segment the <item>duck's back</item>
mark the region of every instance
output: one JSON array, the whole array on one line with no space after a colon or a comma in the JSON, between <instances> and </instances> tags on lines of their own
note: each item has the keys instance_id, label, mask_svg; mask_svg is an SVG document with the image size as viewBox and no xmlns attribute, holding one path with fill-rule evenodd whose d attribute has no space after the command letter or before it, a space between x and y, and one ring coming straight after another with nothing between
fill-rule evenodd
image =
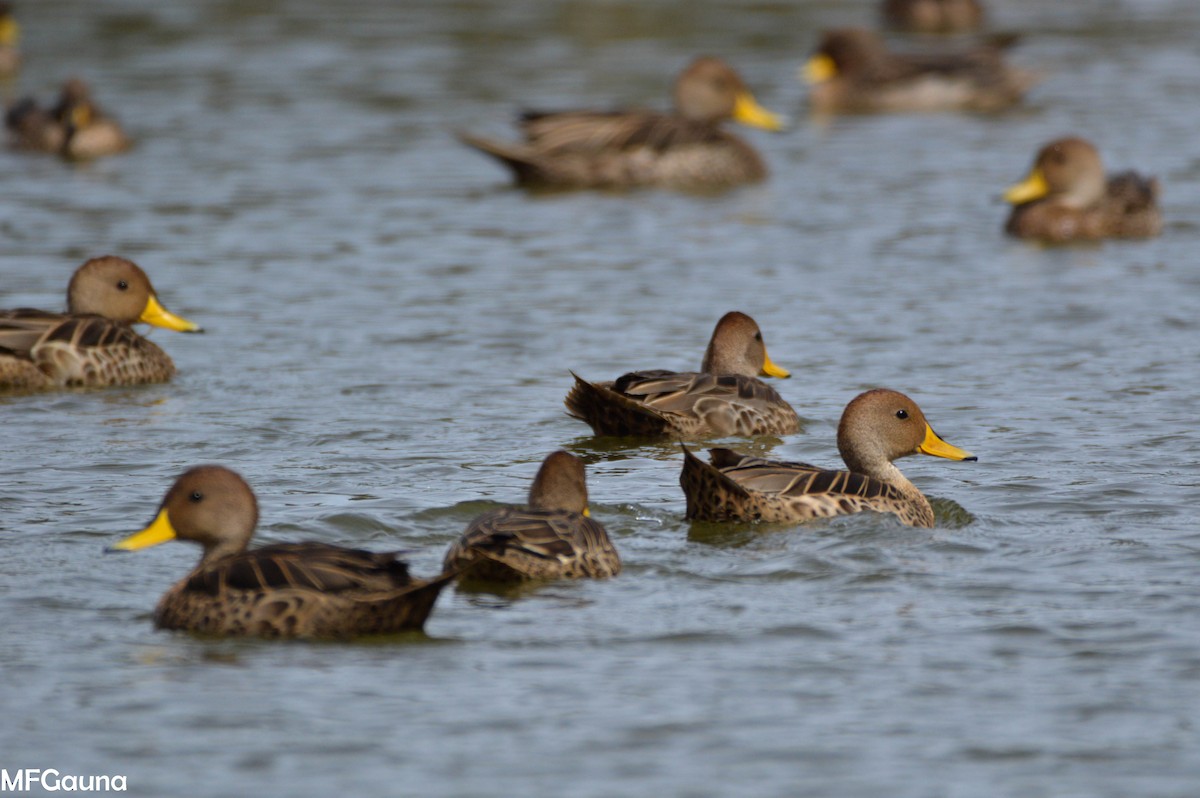
<instances>
[{"instance_id":1,"label":"duck's back","mask_svg":"<svg viewBox=\"0 0 1200 798\"><path fill-rule=\"evenodd\" d=\"M176 370L171 360L161 348L138 334L130 327L98 316L53 313L31 309L18 309L0 313L0 388L45 387L94 387L168 381ZM20 385L19 374L31 375L30 365L45 377L44 385Z\"/></svg>"},{"instance_id":2,"label":"duck's back","mask_svg":"<svg viewBox=\"0 0 1200 798\"><path fill-rule=\"evenodd\" d=\"M891 483L843 470L820 469L805 463L768 460L742 455L727 449L711 449L712 465L686 452L681 482L688 503L687 517L695 520L736 521L800 522L870 511L895 513L905 524L931 527L933 518L926 518L923 506Z\"/></svg>"},{"instance_id":3,"label":"duck's back","mask_svg":"<svg viewBox=\"0 0 1200 798\"><path fill-rule=\"evenodd\" d=\"M199 567L162 597L155 613L157 626L215 635L278 637L342 637L420 629L431 611L440 589L454 576L448 573L428 582L412 580L405 563L392 552L378 553L311 542L273 545L238 553Z\"/></svg>"},{"instance_id":4,"label":"duck's back","mask_svg":"<svg viewBox=\"0 0 1200 798\"><path fill-rule=\"evenodd\" d=\"M603 526L591 518L569 511L506 507L485 513L474 520L447 553L443 564L446 569L467 570L471 578L492 581L512 581L529 578L608 578L620 572L619 557Z\"/></svg>"}]
</instances>

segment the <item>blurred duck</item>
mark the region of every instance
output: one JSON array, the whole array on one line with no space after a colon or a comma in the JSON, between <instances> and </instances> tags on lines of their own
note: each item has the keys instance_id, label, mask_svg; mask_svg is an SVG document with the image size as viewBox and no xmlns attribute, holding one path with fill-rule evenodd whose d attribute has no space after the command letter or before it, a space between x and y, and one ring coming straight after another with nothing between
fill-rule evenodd
<instances>
[{"instance_id":1,"label":"blurred duck","mask_svg":"<svg viewBox=\"0 0 1200 798\"><path fill-rule=\"evenodd\" d=\"M395 553L379 553L316 542L283 543L247 550L258 520L257 502L251 489L241 477L227 468L209 465L192 468L181 475L167 493L151 525L111 547L109 551L133 551L176 539L195 542L204 549L199 564L161 598L154 613L156 627L211 635L280 638L344 638L422 629L442 588L455 576L449 572L428 581L413 579Z\"/></svg>"},{"instance_id":2,"label":"blurred duck","mask_svg":"<svg viewBox=\"0 0 1200 798\"><path fill-rule=\"evenodd\" d=\"M90 90L82 80L73 78L64 85L56 105L49 109L43 109L33 97L25 97L7 110L6 123L17 147L60 155L71 160L88 160L122 152L130 147L130 142L116 121L106 116L91 98Z\"/></svg>"},{"instance_id":3,"label":"blurred duck","mask_svg":"<svg viewBox=\"0 0 1200 798\"><path fill-rule=\"evenodd\" d=\"M135 264L121 257L105 256L89 260L77 269L67 288L67 313L57 313L25 308L0 312L0 390L32 391L71 387L97 387L169 381L175 371L174 363L163 350L131 329L133 323L143 323L183 332L200 332L199 326L167 311L160 303L147 275Z\"/></svg>"},{"instance_id":4,"label":"blurred duck","mask_svg":"<svg viewBox=\"0 0 1200 798\"><path fill-rule=\"evenodd\" d=\"M674 90L675 110L671 114L644 110L609 111L525 112L521 119L522 143L499 143L471 135L461 135L462 141L498 159L511 169L518 184L565 188L601 188L620 189L641 186L657 186L688 190L712 190L764 179L768 173L758 153L740 138L722 128L722 122L729 119L776 132L784 126L779 118L759 105L738 74L722 60L704 56L692 62L677 79Z\"/></svg>"},{"instance_id":5,"label":"blurred duck","mask_svg":"<svg viewBox=\"0 0 1200 798\"><path fill-rule=\"evenodd\" d=\"M590 518L583 461L564 451L556 451L545 459L531 487L527 506L495 509L474 519L460 538L451 547L444 558L444 570L460 572L470 568L469 577L473 580L508 582L531 579L605 578L617 575L621 568L619 557L603 526Z\"/></svg>"},{"instance_id":6,"label":"blurred duck","mask_svg":"<svg viewBox=\"0 0 1200 798\"><path fill-rule=\"evenodd\" d=\"M4 2L0 2L0 77L6 77L14 74L18 71L21 59L19 49L20 30L18 24L13 15L11 4Z\"/></svg>"},{"instance_id":7,"label":"blurred duck","mask_svg":"<svg viewBox=\"0 0 1200 798\"><path fill-rule=\"evenodd\" d=\"M977 0L883 0L881 8L884 21L890 28L920 33L954 33L975 31L981 27L984 16L983 4Z\"/></svg>"},{"instance_id":8,"label":"blurred duck","mask_svg":"<svg viewBox=\"0 0 1200 798\"><path fill-rule=\"evenodd\" d=\"M680 482L687 500L687 519L710 521L758 521L795 523L871 510L895 514L906 526L933 527L935 519L931 505L917 487L892 463L895 459L919 453L955 460L977 460L974 456L943 441L931 428L916 403L897 391L878 389L859 394L845 409L838 428L838 448L849 471L825 470L807 464L759 459L721 448L710 450L711 466L686 450Z\"/></svg>"},{"instance_id":9,"label":"blurred duck","mask_svg":"<svg viewBox=\"0 0 1200 798\"><path fill-rule=\"evenodd\" d=\"M1017 237L1037 239L1053 243L1110 238L1142 238L1157 236L1162 228L1162 218L1157 203L1159 187L1156 179L1143 177L1131 171L1106 178L1100 156L1093 145L1081 138L1069 137L1050 142L1039 151L1030 174L1021 182L1008 189L1003 198L1014 205L1006 225L1006 232Z\"/></svg>"},{"instance_id":10,"label":"blurred duck","mask_svg":"<svg viewBox=\"0 0 1200 798\"><path fill-rule=\"evenodd\" d=\"M597 435L632 436L667 436L685 438L738 435L742 436L791 434L800 430L800 420L794 410L774 389L759 380L758 375L785 378L791 374L770 361L758 324L746 314L731 311L721 318L714 329L699 372L676 372L661 370L630 372L611 382L589 382L574 374L575 384L565 399L569 414L589 424Z\"/></svg>"},{"instance_id":11,"label":"blurred duck","mask_svg":"<svg viewBox=\"0 0 1200 798\"><path fill-rule=\"evenodd\" d=\"M929 54L902 54L890 52L879 34L863 29L849 28L828 31L823 36L815 53L800 71L811 87L809 100L813 110L823 112L883 112L965 110L984 112L997 111L1018 103L1036 80L1034 73L1008 66L1002 51L1016 40L1010 36L999 36L970 50Z\"/></svg>"}]
</instances>

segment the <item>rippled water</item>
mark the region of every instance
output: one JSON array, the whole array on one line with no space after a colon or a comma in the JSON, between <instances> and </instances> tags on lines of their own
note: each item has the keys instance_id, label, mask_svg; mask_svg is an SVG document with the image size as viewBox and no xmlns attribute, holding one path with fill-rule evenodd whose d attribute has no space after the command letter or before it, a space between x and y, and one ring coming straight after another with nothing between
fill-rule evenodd
<instances>
[{"instance_id":1,"label":"rippled water","mask_svg":"<svg viewBox=\"0 0 1200 798\"><path fill-rule=\"evenodd\" d=\"M2 88L50 94L67 75L85 75L140 142L130 155L82 167L4 151L0 306L59 307L70 271L91 254L122 253L146 267L167 307L209 328L203 337L154 332L181 370L169 386L0 399L0 708L0 766L128 775L129 793L148 796L345 795L1195 796L1200 777L1200 603L1196 408L1198 397L1200 10L1193 2L994 1L996 26L1026 33L1013 58L1047 73L1025 109L998 116L909 116L808 120L794 72L821 27L871 20L873 3L593 2L45 2L20 4L28 60L18 81ZM557 583L510 597L446 591L423 636L351 645L203 641L151 628L155 600L194 563L195 551L176 545L124 557L101 557L101 547L146 523L175 474L196 462L222 462L244 473L260 495L263 540L312 539L409 552L415 572L428 575L469 518L494 502L520 501L542 456L562 445L588 459L593 514L612 532L627 569L612 582ZM805 433L762 445L774 455L835 465L834 429L846 400L879 384L912 394L944 438L979 455L979 464L916 458L900 463L938 507L938 528L912 531L884 517L858 517L796 529L686 525L674 446L609 447L563 413L570 368L599 379L636 367L695 367L716 318L737 307L760 320L774 360L796 375L778 386L807 421ZM664 102L672 73L699 51L730 57L767 105L794 117L787 134L746 133L774 169L769 183L711 198L656 192L530 195L509 188L503 171L453 140L457 128L507 136L516 106ZM1068 131L1093 137L1111 166L1157 174L1165 184L1166 233L1154 241L1048 250L1003 238L1000 192L1025 172L1039 144Z\"/></svg>"}]
</instances>

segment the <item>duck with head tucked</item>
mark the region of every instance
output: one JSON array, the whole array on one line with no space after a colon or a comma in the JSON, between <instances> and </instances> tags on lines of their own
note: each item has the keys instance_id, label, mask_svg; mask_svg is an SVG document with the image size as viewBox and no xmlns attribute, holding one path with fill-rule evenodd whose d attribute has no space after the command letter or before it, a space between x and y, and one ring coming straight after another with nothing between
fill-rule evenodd
<instances>
[{"instance_id":1,"label":"duck with head tucked","mask_svg":"<svg viewBox=\"0 0 1200 798\"><path fill-rule=\"evenodd\" d=\"M138 322L182 332L202 332L199 326L164 309L146 275L136 264L122 257L106 256L91 259L77 269L67 288L68 309L65 314L24 308L0 312L0 390L36 391L72 387L99 387L164 382L173 376L176 368L168 355L157 345L135 332L130 325Z\"/></svg>"},{"instance_id":2,"label":"duck with head tucked","mask_svg":"<svg viewBox=\"0 0 1200 798\"><path fill-rule=\"evenodd\" d=\"M621 569L620 559L603 526L590 517L584 466L579 458L560 450L546 457L531 486L527 506L507 507L486 512L472 521L464 533L449 549L444 559L444 569L464 572L473 580L508 582L536 579L583 578L605 578L615 576Z\"/></svg>"},{"instance_id":3,"label":"duck with head tucked","mask_svg":"<svg viewBox=\"0 0 1200 798\"><path fill-rule=\"evenodd\" d=\"M211 635L277 638L344 638L422 629L442 588L457 575L452 571L427 581L414 579L394 552L373 552L316 542L284 543L246 549L258 522L258 506L253 492L241 477L223 466L198 466L183 473L168 491L151 525L112 546L109 551L134 551L176 539L195 542L204 549L199 564L161 598L154 613L156 627Z\"/></svg>"},{"instance_id":4,"label":"duck with head tucked","mask_svg":"<svg viewBox=\"0 0 1200 798\"><path fill-rule=\"evenodd\" d=\"M1082 138L1069 137L1050 142L1039 151L1030 174L1022 181L1008 189L1003 198L1014 205L1006 224L1006 232L1014 236L1056 243L1113 238L1143 238L1157 236L1162 230L1162 218L1157 202L1160 187L1156 178L1145 178L1130 170L1107 178L1098 152L1092 144Z\"/></svg>"},{"instance_id":5,"label":"duck with head tucked","mask_svg":"<svg viewBox=\"0 0 1200 798\"><path fill-rule=\"evenodd\" d=\"M675 112L664 113L645 110L599 111L527 112L521 118L522 143L505 144L470 135L460 136L464 142L499 160L511 169L517 184L548 187L620 189L653 186L699 191L720 189L764 179L768 173L758 153L742 139L723 129L722 122L728 119L773 131L783 129L779 118L759 105L739 75L724 60L704 56L693 61L675 81Z\"/></svg>"},{"instance_id":6,"label":"duck with head tucked","mask_svg":"<svg viewBox=\"0 0 1200 798\"><path fill-rule=\"evenodd\" d=\"M42 108L33 97L25 97L8 109L5 119L15 145L19 148L60 155L71 160L87 160L119 153L127 149L131 143L118 123L103 112L96 104L87 85L81 79L73 78L66 82L55 106L49 109Z\"/></svg>"},{"instance_id":7,"label":"duck with head tucked","mask_svg":"<svg viewBox=\"0 0 1200 798\"><path fill-rule=\"evenodd\" d=\"M1012 37L1000 37L965 51L906 54L890 52L880 35L865 29L848 28L826 31L815 52L800 72L810 86L809 103L815 112L912 112L958 110L994 112L1016 105L1037 79L1034 73L1009 66L1002 51L1016 40Z\"/></svg>"},{"instance_id":8,"label":"duck with head tucked","mask_svg":"<svg viewBox=\"0 0 1200 798\"><path fill-rule=\"evenodd\" d=\"M884 22L890 27L900 30L922 33L957 33L977 30L982 25L984 14L983 4L978 0L883 0L881 7Z\"/></svg>"},{"instance_id":9,"label":"duck with head tucked","mask_svg":"<svg viewBox=\"0 0 1200 798\"><path fill-rule=\"evenodd\" d=\"M711 465L694 456L685 448L681 484L687 500L687 518L706 521L735 521L800 522L867 511L893 513L907 526L932 527L936 518L927 498L891 461L917 453L957 460L977 460L974 456L945 442L931 429L919 407L908 397L893 390L877 389L858 395L845 409L838 428L838 448L849 471L827 470L802 463L766 460L719 448L710 450Z\"/></svg>"},{"instance_id":10,"label":"duck with head tucked","mask_svg":"<svg viewBox=\"0 0 1200 798\"><path fill-rule=\"evenodd\" d=\"M772 388L758 379L759 375L786 378L791 373L775 365L768 356L758 324L746 314L734 311L726 314L717 322L698 373L660 370L630 372L613 381L590 383L572 372L576 383L564 400L570 415L588 423L596 435L692 438L727 436L785 435L800 431L800 419L792 407Z\"/></svg>"}]
</instances>

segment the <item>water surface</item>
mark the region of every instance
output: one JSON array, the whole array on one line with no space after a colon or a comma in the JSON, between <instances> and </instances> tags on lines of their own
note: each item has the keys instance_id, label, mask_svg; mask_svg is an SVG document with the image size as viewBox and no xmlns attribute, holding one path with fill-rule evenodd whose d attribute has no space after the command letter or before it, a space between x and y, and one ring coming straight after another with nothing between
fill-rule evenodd
<instances>
[{"instance_id":1,"label":"water surface","mask_svg":"<svg viewBox=\"0 0 1200 798\"><path fill-rule=\"evenodd\" d=\"M1193 796L1199 782L1200 542L1196 529L1200 193L1199 9L1191 2L1003 2L995 25L1026 34L1013 58L1047 73L1024 109L994 117L943 115L809 120L794 72L823 26L871 21L873 3L591 2L88 2L22 3L27 66L7 91L52 92L67 75L84 75L139 140L133 153L85 167L4 151L0 306L60 307L69 273L86 257L112 251L142 264L169 308L206 326L204 337L153 332L181 368L171 385L0 399L1 766L127 775L131 794L153 796L333 795L712 796ZM103 558L101 548L149 521L169 482L187 465L218 461L242 472L260 495L262 540L312 539L408 552L415 573L430 574L470 517L497 502L521 500L542 456L563 446L588 460L593 515L609 527L626 566L611 582L554 584L514 597L446 591L423 636L352 645L204 641L152 629L153 603L195 560L184 545ZM864 388L887 385L914 396L944 438L979 455L978 464L911 458L900 465L936 501L938 528L912 531L885 517L858 517L796 529L687 525L674 446L614 447L563 414L570 369L599 380L639 367L695 368L716 318L736 308L759 320L774 360L795 374L779 388L807 421L805 433L755 444L775 456L836 465L835 429L843 404ZM532 195L511 189L502 170L454 141L454 129L508 136L516 107L665 103L670 76L701 51L734 61L764 104L793 117L787 134L746 133L774 170L770 182L714 197L657 192ZM1093 138L1113 169L1136 167L1163 180L1167 230L1155 241L1047 249L1003 238L1001 191L1024 174L1039 144L1070 131Z\"/></svg>"}]
</instances>

